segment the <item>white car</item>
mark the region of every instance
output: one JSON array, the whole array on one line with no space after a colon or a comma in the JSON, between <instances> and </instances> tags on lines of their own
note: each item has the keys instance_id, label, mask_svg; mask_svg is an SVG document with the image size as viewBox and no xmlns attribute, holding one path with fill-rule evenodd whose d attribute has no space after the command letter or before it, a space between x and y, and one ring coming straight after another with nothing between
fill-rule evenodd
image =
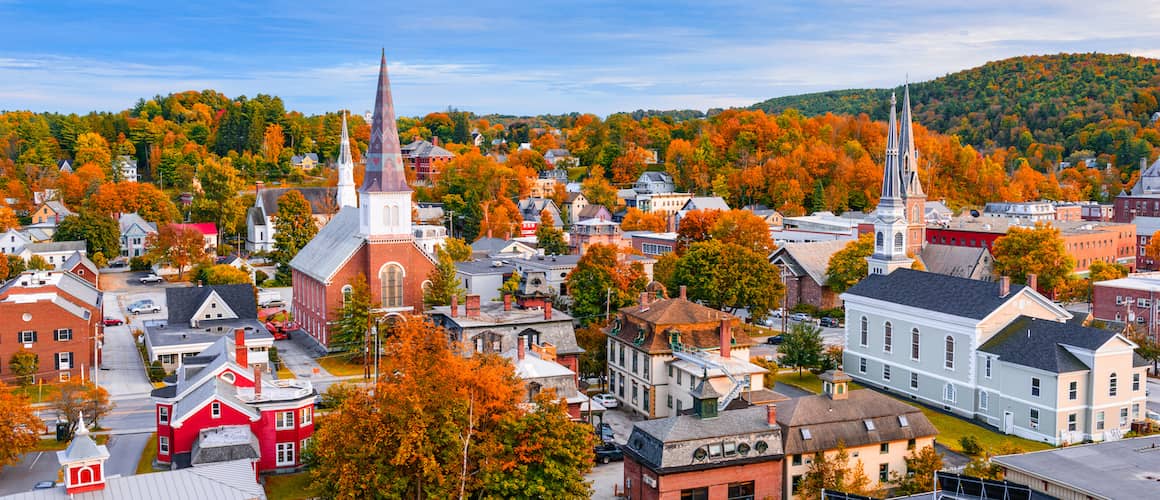
<instances>
[{"instance_id":1,"label":"white car","mask_svg":"<svg viewBox=\"0 0 1160 500\"><path fill-rule=\"evenodd\" d=\"M128 312L135 315L143 313L156 313L161 311L161 307L157 305L151 300L142 300L128 305Z\"/></svg>"},{"instance_id":2,"label":"white car","mask_svg":"<svg viewBox=\"0 0 1160 500\"><path fill-rule=\"evenodd\" d=\"M592 397L592 400L598 403L606 408L615 408L619 406L619 403L616 399L613 394L609 393L602 393L604 394L599 394Z\"/></svg>"},{"instance_id":3,"label":"white car","mask_svg":"<svg viewBox=\"0 0 1160 500\"><path fill-rule=\"evenodd\" d=\"M163 278L153 273L149 273L149 274L145 276L140 278L139 281L142 284L157 284L165 282Z\"/></svg>"}]
</instances>

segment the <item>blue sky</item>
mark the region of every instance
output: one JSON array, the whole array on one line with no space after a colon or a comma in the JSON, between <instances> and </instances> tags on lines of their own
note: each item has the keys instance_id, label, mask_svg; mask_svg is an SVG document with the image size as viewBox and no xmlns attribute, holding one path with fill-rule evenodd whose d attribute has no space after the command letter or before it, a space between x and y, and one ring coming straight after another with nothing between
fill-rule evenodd
<instances>
[{"instance_id":1,"label":"blue sky","mask_svg":"<svg viewBox=\"0 0 1160 500\"><path fill-rule=\"evenodd\" d=\"M747 105L770 97L830 89L893 86L907 78L920 81L1014 55L1066 52L1111 52L1160 57L1160 9L1151 1L996 0L903 2L888 0L791 2L764 0L513 2L480 0L471 2L334 0L314 1L44 1L0 0L0 16L6 31L0 38L0 109L71 112L130 108L138 98L184 90L213 88L231 96L265 93L282 96L287 107L310 114L341 109L363 112L371 107L380 46L387 49L398 113L412 116L453 107L481 113L535 114L579 111L601 114L638 109L701 109Z\"/></svg>"}]
</instances>

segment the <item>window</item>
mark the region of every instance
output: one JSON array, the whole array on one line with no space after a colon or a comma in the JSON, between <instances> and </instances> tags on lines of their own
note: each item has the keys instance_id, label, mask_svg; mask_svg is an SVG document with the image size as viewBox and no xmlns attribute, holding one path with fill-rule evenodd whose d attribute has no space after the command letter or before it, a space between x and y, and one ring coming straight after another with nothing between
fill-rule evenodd
<instances>
[{"instance_id":1,"label":"window","mask_svg":"<svg viewBox=\"0 0 1160 500\"><path fill-rule=\"evenodd\" d=\"M54 331L54 339L57 341L72 341L72 330L67 328L62 329L58 329Z\"/></svg>"},{"instance_id":2,"label":"window","mask_svg":"<svg viewBox=\"0 0 1160 500\"><path fill-rule=\"evenodd\" d=\"M221 417L221 403L216 401L211 404L211 417L216 419Z\"/></svg>"},{"instance_id":3,"label":"window","mask_svg":"<svg viewBox=\"0 0 1160 500\"><path fill-rule=\"evenodd\" d=\"M910 450L914 450L916 447L916 439L913 439L913 438L908 440L907 445L907 449Z\"/></svg>"},{"instance_id":4,"label":"window","mask_svg":"<svg viewBox=\"0 0 1160 500\"><path fill-rule=\"evenodd\" d=\"M1150 303L1149 299L1145 298L1138 298L1137 301L1137 306L1140 307L1149 307Z\"/></svg>"},{"instance_id":5,"label":"window","mask_svg":"<svg viewBox=\"0 0 1160 500\"><path fill-rule=\"evenodd\" d=\"M1105 426L1105 415L1103 411L1096 412L1096 430L1104 430Z\"/></svg>"},{"instance_id":6,"label":"window","mask_svg":"<svg viewBox=\"0 0 1160 500\"><path fill-rule=\"evenodd\" d=\"M1128 425L1129 411L1127 407L1125 407L1120 409L1120 427L1124 427Z\"/></svg>"},{"instance_id":7,"label":"window","mask_svg":"<svg viewBox=\"0 0 1160 500\"><path fill-rule=\"evenodd\" d=\"M158 409L158 423L162 425L167 425L169 422L169 407L159 406Z\"/></svg>"},{"instance_id":8,"label":"window","mask_svg":"<svg viewBox=\"0 0 1160 500\"><path fill-rule=\"evenodd\" d=\"M637 404L639 391L637 382L634 380L632 383L631 398L632 404Z\"/></svg>"},{"instance_id":9,"label":"window","mask_svg":"<svg viewBox=\"0 0 1160 500\"><path fill-rule=\"evenodd\" d=\"M682 371L678 369L677 372L677 376L676 380L678 385L682 383L683 383L683 371Z\"/></svg>"},{"instance_id":10,"label":"window","mask_svg":"<svg viewBox=\"0 0 1160 500\"><path fill-rule=\"evenodd\" d=\"M624 365L625 367L625 347L622 343L619 347L619 365L623 367Z\"/></svg>"},{"instance_id":11,"label":"window","mask_svg":"<svg viewBox=\"0 0 1160 500\"><path fill-rule=\"evenodd\" d=\"M1071 381L1069 384L1068 399L1073 401L1077 399L1078 387L1078 381Z\"/></svg>"},{"instance_id":12,"label":"window","mask_svg":"<svg viewBox=\"0 0 1160 500\"><path fill-rule=\"evenodd\" d=\"M984 410L988 409L989 401L989 394L985 391L981 391L979 397L979 405L980 409Z\"/></svg>"},{"instance_id":13,"label":"window","mask_svg":"<svg viewBox=\"0 0 1160 500\"><path fill-rule=\"evenodd\" d=\"M300 408L300 426L306 426L312 423L312 408L310 407Z\"/></svg>"},{"instance_id":14,"label":"window","mask_svg":"<svg viewBox=\"0 0 1160 500\"><path fill-rule=\"evenodd\" d=\"M876 235L876 248L880 248L879 249L883 247L883 240L884 240L882 232L877 232Z\"/></svg>"},{"instance_id":15,"label":"window","mask_svg":"<svg viewBox=\"0 0 1160 500\"><path fill-rule=\"evenodd\" d=\"M638 373L638 355L637 351L634 350L632 356L632 371L634 374Z\"/></svg>"},{"instance_id":16,"label":"window","mask_svg":"<svg viewBox=\"0 0 1160 500\"><path fill-rule=\"evenodd\" d=\"M860 346L868 346L868 322L867 318L863 316L861 320L860 337Z\"/></svg>"},{"instance_id":17,"label":"window","mask_svg":"<svg viewBox=\"0 0 1160 500\"><path fill-rule=\"evenodd\" d=\"M913 389L918 389L918 374L916 373L911 373L910 382L910 387Z\"/></svg>"},{"instance_id":18,"label":"window","mask_svg":"<svg viewBox=\"0 0 1160 500\"><path fill-rule=\"evenodd\" d=\"M73 366L73 353L69 352L59 352L61 353L56 353L55 357L56 369L59 370L70 370Z\"/></svg>"},{"instance_id":19,"label":"window","mask_svg":"<svg viewBox=\"0 0 1160 500\"><path fill-rule=\"evenodd\" d=\"M791 479L791 489L790 494L792 495L796 494L797 490L799 489L802 478L802 475L794 475Z\"/></svg>"},{"instance_id":20,"label":"window","mask_svg":"<svg viewBox=\"0 0 1160 500\"><path fill-rule=\"evenodd\" d=\"M859 363L859 372L862 373L866 373L867 369L867 362L866 358L860 358Z\"/></svg>"},{"instance_id":21,"label":"window","mask_svg":"<svg viewBox=\"0 0 1160 500\"><path fill-rule=\"evenodd\" d=\"M954 354L955 344L954 340L952 336L948 335L945 339L945 360L944 365L946 369L954 370Z\"/></svg>"},{"instance_id":22,"label":"window","mask_svg":"<svg viewBox=\"0 0 1160 500\"><path fill-rule=\"evenodd\" d=\"M889 444L888 442L884 442L880 444L880 454L888 454L889 452Z\"/></svg>"},{"instance_id":23,"label":"window","mask_svg":"<svg viewBox=\"0 0 1160 500\"><path fill-rule=\"evenodd\" d=\"M792 465L794 466L798 466L802 465L802 455L800 454L795 454L792 458Z\"/></svg>"},{"instance_id":24,"label":"window","mask_svg":"<svg viewBox=\"0 0 1160 500\"><path fill-rule=\"evenodd\" d=\"M622 397L624 397L624 390L625 382L624 375L622 372L619 376L618 395Z\"/></svg>"},{"instance_id":25,"label":"window","mask_svg":"<svg viewBox=\"0 0 1160 500\"><path fill-rule=\"evenodd\" d=\"M900 415L896 418L898 418L899 424L900 427L905 428L909 426L908 419L906 415Z\"/></svg>"},{"instance_id":26,"label":"window","mask_svg":"<svg viewBox=\"0 0 1160 500\"><path fill-rule=\"evenodd\" d=\"M685 489L681 490L680 500L708 500L708 487L700 487L702 488Z\"/></svg>"},{"instance_id":27,"label":"window","mask_svg":"<svg viewBox=\"0 0 1160 500\"><path fill-rule=\"evenodd\" d=\"M1140 415L1140 404L1136 403L1132 405L1132 415L1134 419L1139 419Z\"/></svg>"},{"instance_id":28,"label":"window","mask_svg":"<svg viewBox=\"0 0 1160 500\"><path fill-rule=\"evenodd\" d=\"M644 386L642 390L643 396L642 405L645 412L649 411L650 407L650 390L648 386Z\"/></svg>"},{"instance_id":29,"label":"window","mask_svg":"<svg viewBox=\"0 0 1160 500\"><path fill-rule=\"evenodd\" d=\"M904 248L904 239L903 234L900 232L895 234L894 239L894 252L902 252Z\"/></svg>"},{"instance_id":30,"label":"window","mask_svg":"<svg viewBox=\"0 0 1160 500\"><path fill-rule=\"evenodd\" d=\"M749 482L735 483L730 483L728 487L728 500L753 500L755 497L755 485L754 481L747 481Z\"/></svg>"},{"instance_id":31,"label":"window","mask_svg":"<svg viewBox=\"0 0 1160 500\"><path fill-rule=\"evenodd\" d=\"M1132 391L1137 393L1140 389L1140 373L1135 373L1132 377Z\"/></svg>"},{"instance_id":32,"label":"window","mask_svg":"<svg viewBox=\"0 0 1160 500\"><path fill-rule=\"evenodd\" d=\"M276 413L276 429L279 430L294 429L294 411L281 411Z\"/></svg>"},{"instance_id":33,"label":"window","mask_svg":"<svg viewBox=\"0 0 1160 500\"><path fill-rule=\"evenodd\" d=\"M1109 375L1109 386L1108 393L1109 397L1115 397L1117 394L1117 376L1115 372L1114 372Z\"/></svg>"},{"instance_id":34,"label":"window","mask_svg":"<svg viewBox=\"0 0 1160 500\"><path fill-rule=\"evenodd\" d=\"M1039 429L1039 409L1030 409L1029 424L1031 429Z\"/></svg>"},{"instance_id":35,"label":"window","mask_svg":"<svg viewBox=\"0 0 1160 500\"><path fill-rule=\"evenodd\" d=\"M295 461L295 443L276 443L276 465L281 466L294 465Z\"/></svg>"},{"instance_id":36,"label":"window","mask_svg":"<svg viewBox=\"0 0 1160 500\"><path fill-rule=\"evenodd\" d=\"M1067 420L1068 424L1068 430L1073 432L1077 430L1078 426L1077 425L1077 414L1073 413L1068 414Z\"/></svg>"},{"instance_id":37,"label":"window","mask_svg":"<svg viewBox=\"0 0 1160 500\"><path fill-rule=\"evenodd\" d=\"M916 361L919 360L920 350L920 340L919 331L916 327L912 331L912 337L911 358Z\"/></svg>"},{"instance_id":38,"label":"window","mask_svg":"<svg viewBox=\"0 0 1160 500\"><path fill-rule=\"evenodd\" d=\"M343 306L348 305L352 297L353 289L351 285L346 285L341 288Z\"/></svg>"},{"instance_id":39,"label":"window","mask_svg":"<svg viewBox=\"0 0 1160 500\"><path fill-rule=\"evenodd\" d=\"M158 454L163 455L168 455L170 450L169 449L169 437L165 436L159 436L158 441Z\"/></svg>"},{"instance_id":40,"label":"window","mask_svg":"<svg viewBox=\"0 0 1160 500\"><path fill-rule=\"evenodd\" d=\"M984 356L984 367L985 377L989 379L992 377L992 358L989 356Z\"/></svg>"},{"instance_id":41,"label":"window","mask_svg":"<svg viewBox=\"0 0 1160 500\"><path fill-rule=\"evenodd\" d=\"M892 332L893 330L892 325L889 321L884 324L884 333L883 348L884 352L892 352Z\"/></svg>"},{"instance_id":42,"label":"window","mask_svg":"<svg viewBox=\"0 0 1160 500\"><path fill-rule=\"evenodd\" d=\"M883 380L888 381L892 380L891 379L891 375L890 366L885 364L883 366L883 371L882 376Z\"/></svg>"},{"instance_id":43,"label":"window","mask_svg":"<svg viewBox=\"0 0 1160 500\"><path fill-rule=\"evenodd\" d=\"M954 385L949 383L944 385L944 400L952 403L956 401L956 390Z\"/></svg>"},{"instance_id":44,"label":"window","mask_svg":"<svg viewBox=\"0 0 1160 500\"><path fill-rule=\"evenodd\" d=\"M879 483L885 483L889 481L889 467L888 463L884 463L879 465Z\"/></svg>"},{"instance_id":45,"label":"window","mask_svg":"<svg viewBox=\"0 0 1160 500\"><path fill-rule=\"evenodd\" d=\"M394 262L386 265L380 273L382 305L385 308L401 307L403 304L403 291L404 271L402 267Z\"/></svg>"},{"instance_id":46,"label":"window","mask_svg":"<svg viewBox=\"0 0 1160 500\"><path fill-rule=\"evenodd\" d=\"M29 344L36 342L36 331L21 331L18 335L18 343Z\"/></svg>"},{"instance_id":47,"label":"window","mask_svg":"<svg viewBox=\"0 0 1160 500\"><path fill-rule=\"evenodd\" d=\"M667 396L667 406L668 408L672 408L673 406L673 398L671 394Z\"/></svg>"},{"instance_id":48,"label":"window","mask_svg":"<svg viewBox=\"0 0 1160 500\"><path fill-rule=\"evenodd\" d=\"M1031 396L1036 397L1040 397L1040 379L1032 376L1031 381Z\"/></svg>"},{"instance_id":49,"label":"window","mask_svg":"<svg viewBox=\"0 0 1160 500\"><path fill-rule=\"evenodd\" d=\"M651 363L647 356L642 355L642 358L644 358L643 367L643 376L646 381L650 379L650 365Z\"/></svg>"}]
</instances>

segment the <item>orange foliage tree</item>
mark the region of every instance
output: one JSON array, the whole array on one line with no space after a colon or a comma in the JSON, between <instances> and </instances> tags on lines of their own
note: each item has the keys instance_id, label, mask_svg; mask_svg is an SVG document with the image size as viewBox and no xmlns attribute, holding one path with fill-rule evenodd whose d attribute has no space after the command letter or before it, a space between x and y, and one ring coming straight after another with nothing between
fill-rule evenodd
<instances>
[{"instance_id":1,"label":"orange foliage tree","mask_svg":"<svg viewBox=\"0 0 1160 500\"><path fill-rule=\"evenodd\" d=\"M177 268L179 277L184 274L185 269L196 263L203 261L206 257L204 236L197 230L187 226L179 226L172 224L161 224L158 228L158 232L149 234L146 240L147 254L152 262L167 264Z\"/></svg>"},{"instance_id":2,"label":"orange foliage tree","mask_svg":"<svg viewBox=\"0 0 1160 500\"><path fill-rule=\"evenodd\" d=\"M646 231L663 232L667 230L668 225L667 220L664 214L655 212L646 213L634 207L628 209L621 224L621 229L625 231Z\"/></svg>"},{"instance_id":3,"label":"orange foliage tree","mask_svg":"<svg viewBox=\"0 0 1160 500\"><path fill-rule=\"evenodd\" d=\"M102 213L112 214L136 212L147 221L159 223L176 220L179 216L175 205L171 202L166 194L151 184L143 183L122 182L102 184L88 200L87 205L92 209Z\"/></svg>"},{"instance_id":4,"label":"orange foliage tree","mask_svg":"<svg viewBox=\"0 0 1160 500\"><path fill-rule=\"evenodd\" d=\"M725 212L718 212L719 216L710 230L712 238L723 242L736 244L764 255L769 255L776 247L772 240L769 226L765 220L750 211L733 209Z\"/></svg>"},{"instance_id":5,"label":"orange foliage tree","mask_svg":"<svg viewBox=\"0 0 1160 500\"><path fill-rule=\"evenodd\" d=\"M0 381L0 470L5 466L17 464L22 459L22 455L34 449L39 441L39 432L43 430L44 424L35 414L27 397L14 393L4 383Z\"/></svg>"},{"instance_id":6,"label":"orange foliage tree","mask_svg":"<svg viewBox=\"0 0 1160 500\"><path fill-rule=\"evenodd\" d=\"M716 223L722 212L718 210L693 210L686 213L679 222L677 244L677 250L680 251L693 243L709 239L712 235L712 230Z\"/></svg>"}]
</instances>

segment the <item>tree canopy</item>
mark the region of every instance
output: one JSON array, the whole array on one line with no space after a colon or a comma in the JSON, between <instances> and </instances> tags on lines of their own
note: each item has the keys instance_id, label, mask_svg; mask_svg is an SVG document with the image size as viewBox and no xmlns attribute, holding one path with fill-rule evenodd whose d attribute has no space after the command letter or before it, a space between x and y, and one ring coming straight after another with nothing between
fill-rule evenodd
<instances>
[{"instance_id":1,"label":"tree canopy","mask_svg":"<svg viewBox=\"0 0 1160 500\"><path fill-rule=\"evenodd\" d=\"M637 262L630 262L627 253L620 247L602 244L592 244L577 263L576 267L569 273L566 280L572 299L572 314L583 326L602 317L608 312L637 303L648 282L642 265Z\"/></svg>"},{"instance_id":2,"label":"tree canopy","mask_svg":"<svg viewBox=\"0 0 1160 500\"><path fill-rule=\"evenodd\" d=\"M43 428L44 424L33 409L27 397L14 392L2 382L0 382L0 471L3 467L17 464L22 459L22 455L33 450L39 442L39 431Z\"/></svg>"},{"instance_id":3,"label":"tree canopy","mask_svg":"<svg viewBox=\"0 0 1160 500\"><path fill-rule=\"evenodd\" d=\"M90 210L83 209L76 215L71 215L61 220L53 237L53 241L85 241L87 255L92 256L98 253L108 256L115 256L120 254L120 228L118 223L109 215Z\"/></svg>"},{"instance_id":4,"label":"tree canopy","mask_svg":"<svg viewBox=\"0 0 1160 500\"><path fill-rule=\"evenodd\" d=\"M1036 274L1039 289L1050 292L1056 290L1074 270L1075 262L1066 249L1058 228L1042 223L1036 223L1035 228L1011 227L1005 235L996 239L991 250L994 257L994 272L996 276L1009 276L1014 283L1026 283L1028 274Z\"/></svg>"},{"instance_id":5,"label":"tree canopy","mask_svg":"<svg viewBox=\"0 0 1160 500\"><path fill-rule=\"evenodd\" d=\"M868 273L868 263L866 259L873 254L874 238L873 232L860 235L858 239L850 242L842 249L832 255L827 266L827 284L834 293L842 293L866 277Z\"/></svg>"},{"instance_id":6,"label":"tree canopy","mask_svg":"<svg viewBox=\"0 0 1160 500\"><path fill-rule=\"evenodd\" d=\"M800 376L802 370L817 367L823 360L823 352L824 346L821 334L821 328L809 322L796 322L791 325L788 332L783 333L783 342L778 349L781 356L779 363L783 366L797 368Z\"/></svg>"},{"instance_id":7,"label":"tree canopy","mask_svg":"<svg viewBox=\"0 0 1160 500\"><path fill-rule=\"evenodd\" d=\"M666 284L668 289L674 290L681 285L686 285L689 300L699 301L711 307L732 312L744 308L754 317L763 317L778 306L784 294L784 286L780 280L777 267L769 262L766 254L736 244L713 240L695 243L684 252L676 263L670 283Z\"/></svg>"},{"instance_id":8,"label":"tree canopy","mask_svg":"<svg viewBox=\"0 0 1160 500\"><path fill-rule=\"evenodd\" d=\"M275 239L273 260L277 263L275 280L286 287L290 282L290 274L289 263L302 247L306 245L318 232L318 227L313 218L310 204L298 190L290 190L278 198L278 211L274 218Z\"/></svg>"}]
</instances>

